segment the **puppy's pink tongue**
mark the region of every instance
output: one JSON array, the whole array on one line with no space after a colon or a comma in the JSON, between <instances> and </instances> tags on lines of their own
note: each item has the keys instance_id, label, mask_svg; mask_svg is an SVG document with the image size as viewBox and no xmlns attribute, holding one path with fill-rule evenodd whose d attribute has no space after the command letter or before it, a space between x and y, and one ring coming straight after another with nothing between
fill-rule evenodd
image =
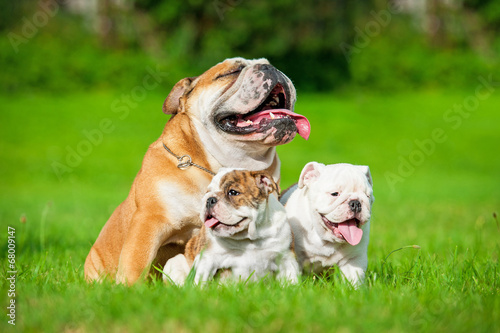
<instances>
[{"instance_id":1,"label":"puppy's pink tongue","mask_svg":"<svg viewBox=\"0 0 500 333\"><path fill-rule=\"evenodd\" d=\"M219 222L216 218L213 217L205 221L205 226L209 228L211 228L216 224Z\"/></svg>"},{"instance_id":2,"label":"puppy's pink tongue","mask_svg":"<svg viewBox=\"0 0 500 333\"><path fill-rule=\"evenodd\" d=\"M342 223L338 223L338 227L339 231L348 243L354 246L358 244L361 240L363 234L363 230L357 227L356 219L352 219Z\"/></svg>"}]
</instances>

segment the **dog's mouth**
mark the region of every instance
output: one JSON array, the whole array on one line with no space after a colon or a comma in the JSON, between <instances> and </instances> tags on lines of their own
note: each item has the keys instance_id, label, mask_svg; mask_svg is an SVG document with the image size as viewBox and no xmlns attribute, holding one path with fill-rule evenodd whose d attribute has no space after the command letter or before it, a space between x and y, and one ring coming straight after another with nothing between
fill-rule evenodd
<instances>
[{"instance_id":1,"label":"dog's mouth","mask_svg":"<svg viewBox=\"0 0 500 333\"><path fill-rule=\"evenodd\" d=\"M292 140L296 133L297 133L305 139L309 139L310 129L310 124L307 118L291 111L291 105L287 98L284 87L278 83L271 91L267 97L256 109L244 114L233 113L229 115L225 114L215 120L220 129L227 133L243 135L266 132L272 128L276 128L280 132L279 136L283 136L288 135Z\"/></svg>"},{"instance_id":2,"label":"dog's mouth","mask_svg":"<svg viewBox=\"0 0 500 333\"><path fill-rule=\"evenodd\" d=\"M334 235L338 238L347 241L351 245L355 246L361 241L363 234L363 230L359 228L360 222L358 219L354 218L343 222L337 223L332 222L323 215L321 215L323 221L326 227L331 230Z\"/></svg>"},{"instance_id":3,"label":"dog's mouth","mask_svg":"<svg viewBox=\"0 0 500 333\"><path fill-rule=\"evenodd\" d=\"M222 222L215 217L211 215L207 215L207 216L204 223L206 227L216 230L219 227L223 227L230 228L230 229L239 227L247 218L243 218L238 222L235 224L230 225Z\"/></svg>"}]
</instances>

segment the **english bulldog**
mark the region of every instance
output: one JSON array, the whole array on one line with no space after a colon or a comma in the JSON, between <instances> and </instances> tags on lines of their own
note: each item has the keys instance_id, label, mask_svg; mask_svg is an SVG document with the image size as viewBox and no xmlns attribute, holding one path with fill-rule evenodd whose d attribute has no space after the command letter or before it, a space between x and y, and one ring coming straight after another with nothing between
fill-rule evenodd
<instances>
[{"instance_id":1,"label":"english bulldog","mask_svg":"<svg viewBox=\"0 0 500 333\"><path fill-rule=\"evenodd\" d=\"M163 104L164 113L172 115L159 138L149 148L127 198L117 208L102 229L85 262L85 276L88 281L100 280L106 276L120 283L132 284L148 274L152 263L165 263L167 259L183 251L186 243L203 224L199 218L199 203L214 174L222 167L239 167L251 170L268 170L277 182L280 176L280 163L274 147L290 142L297 133L307 139L310 132L310 125L306 118L293 112L296 96L294 86L288 78L265 59L249 60L241 58L232 58L219 63L198 77L185 78L175 85Z\"/></svg>"},{"instance_id":2,"label":"english bulldog","mask_svg":"<svg viewBox=\"0 0 500 333\"><path fill-rule=\"evenodd\" d=\"M344 276L355 288L363 282L367 265L367 250L369 238L371 207L374 200L372 187L373 185L369 167L347 164L340 164L326 165L315 162L310 162L303 168L298 183L282 194L280 201L285 204L287 215L295 237L295 249L300 266L305 273L319 273L335 265L339 267Z\"/></svg>"},{"instance_id":3,"label":"english bulldog","mask_svg":"<svg viewBox=\"0 0 500 333\"><path fill-rule=\"evenodd\" d=\"M293 238L291 229L286 217L285 209L278 199L278 186L267 172L223 168L213 179L202 201L201 220L205 222L199 234L187 243L185 255L180 254L168 261L164 271L175 284L182 285L193 265L195 270L194 283L199 284L209 281L219 272L224 272L221 278L244 281L251 280L255 281L267 275L276 275L277 279L283 282L298 283L299 267L293 249Z\"/></svg>"}]
</instances>

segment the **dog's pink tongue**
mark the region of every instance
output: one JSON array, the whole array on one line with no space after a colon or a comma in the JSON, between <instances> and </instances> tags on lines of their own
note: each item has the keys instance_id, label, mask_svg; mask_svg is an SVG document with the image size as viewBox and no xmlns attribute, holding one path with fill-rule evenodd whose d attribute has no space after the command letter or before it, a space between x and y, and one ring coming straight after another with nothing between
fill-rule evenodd
<instances>
[{"instance_id":1,"label":"dog's pink tongue","mask_svg":"<svg viewBox=\"0 0 500 333\"><path fill-rule=\"evenodd\" d=\"M294 113L290 111L289 116L294 119L298 130L298 134L306 140L308 140L309 136L310 136L311 128L310 124L307 118L306 117L296 113Z\"/></svg>"},{"instance_id":2,"label":"dog's pink tongue","mask_svg":"<svg viewBox=\"0 0 500 333\"><path fill-rule=\"evenodd\" d=\"M212 218L206 220L205 222L205 226L209 228L211 228L216 224L219 222L216 218L212 217Z\"/></svg>"},{"instance_id":3,"label":"dog's pink tongue","mask_svg":"<svg viewBox=\"0 0 500 333\"><path fill-rule=\"evenodd\" d=\"M339 231L348 243L354 246L358 244L361 240L363 234L363 230L357 227L356 219L352 219L342 223L338 223L338 227Z\"/></svg>"}]
</instances>

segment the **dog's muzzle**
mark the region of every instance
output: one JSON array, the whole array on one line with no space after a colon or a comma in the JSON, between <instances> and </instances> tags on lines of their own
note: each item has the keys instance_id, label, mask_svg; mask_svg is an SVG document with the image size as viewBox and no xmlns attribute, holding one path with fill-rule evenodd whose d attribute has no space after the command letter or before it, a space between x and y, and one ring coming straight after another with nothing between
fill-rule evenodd
<instances>
[{"instance_id":1,"label":"dog's muzzle","mask_svg":"<svg viewBox=\"0 0 500 333\"><path fill-rule=\"evenodd\" d=\"M310 124L307 118L292 111L294 100L292 100L292 93L293 85L287 77L271 65L267 64L259 64L247 69L245 73L239 74L244 76L242 85L247 85L239 88L246 91L241 100L242 104L249 104L250 99L261 99L260 104L254 109L243 113L228 111L218 115L215 121L219 128L226 133L238 135L247 135L257 133L263 133L272 132L277 142L284 143L292 140L296 133L297 133L307 140L310 133ZM257 81L260 85L252 87ZM259 93L264 89L265 93Z\"/></svg>"}]
</instances>

